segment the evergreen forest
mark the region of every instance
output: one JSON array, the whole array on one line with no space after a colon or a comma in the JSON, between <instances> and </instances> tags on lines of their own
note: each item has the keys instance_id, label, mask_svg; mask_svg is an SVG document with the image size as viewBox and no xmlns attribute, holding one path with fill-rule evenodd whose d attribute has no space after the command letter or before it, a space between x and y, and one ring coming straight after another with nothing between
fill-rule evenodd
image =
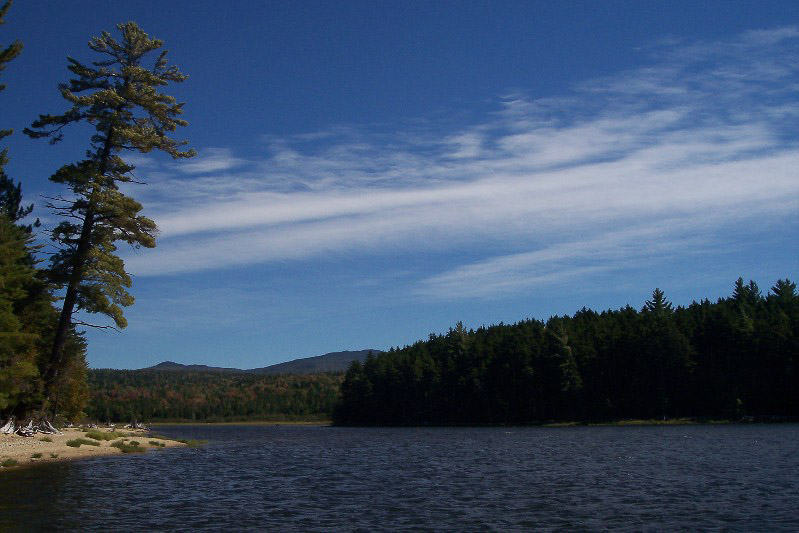
<instances>
[{"instance_id":1,"label":"evergreen forest","mask_svg":"<svg viewBox=\"0 0 799 533\"><path fill-rule=\"evenodd\" d=\"M765 297L755 283L737 279L732 296L713 303L707 300L675 308L658 288L640 310L628 306L615 311L598 312L584 308L571 316L553 317L546 321L532 320L467 330L460 323L443 335L430 335L430 339L354 362L347 371L341 387L341 399L334 412L335 423L353 425L415 425L520 424L565 421L597 421L627 419L706 418L779 420L799 417L799 303L795 282L778 280Z\"/></svg>"}]
</instances>

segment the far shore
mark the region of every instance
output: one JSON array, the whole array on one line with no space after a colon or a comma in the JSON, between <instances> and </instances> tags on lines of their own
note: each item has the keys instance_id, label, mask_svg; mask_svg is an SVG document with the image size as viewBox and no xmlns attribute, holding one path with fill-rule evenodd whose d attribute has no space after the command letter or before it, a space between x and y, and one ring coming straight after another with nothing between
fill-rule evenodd
<instances>
[{"instance_id":1,"label":"far shore","mask_svg":"<svg viewBox=\"0 0 799 533\"><path fill-rule=\"evenodd\" d=\"M332 420L304 421L292 421L278 420L274 421L264 420L251 420L249 421L215 421L211 422L201 421L184 421L168 422L162 421L149 423L148 426L152 427L167 426L329 426L333 425Z\"/></svg>"},{"instance_id":2,"label":"far shore","mask_svg":"<svg viewBox=\"0 0 799 533\"><path fill-rule=\"evenodd\" d=\"M761 418L747 417L743 419L674 417L676 418L630 419L591 420L543 421L511 424L496 423L492 424L419 424L401 425L383 424L375 426L344 425L343 427L543 427L547 428L570 427L606 427L629 426L694 425L753 424L795 423L799 420L789 417L775 417ZM304 426L313 427L318 426L327 427L336 426L332 420L299 420L295 421L277 420L212 421L184 421L170 422L161 421L148 423L149 427L168 426Z\"/></svg>"},{"instance_id":3,"label":"far shore","mask_svg":"<svg viewBox=\"0 0 799 533\"><path fill-rule=\"evenodd\" d=\"M744 421L736 421L729 419L707 419L685 418L667 418L665 419L626 419L603 421L575 421L555 422L540 424L544 427L565 427L588 426L634 426L657 425L712 425L725 424L748 423Z\"/></svg>"},{"instance_id":4,"label":"far shore","mask_svg":"<svg viewBox=\"0 0 799 533\"><path fill-rule=\"evenodd\" d=\"M31 437L24 437L17 435L0 435L0 472L18 467L82 459L101 456L115 455L124 453L120 447L112 446L112 442L123 442L130 447L137 446L148 452L173 447L187 446L185 443L152 435L150 431L138 429L120 429L111 433L106 427L97 430L107 435L110 440L86 440L96 444L82 444L77 447L68 445L67 442L86 437L86 428L63 428L60 434L46 434L38 433Z\"/></svg>"}]
</instances>

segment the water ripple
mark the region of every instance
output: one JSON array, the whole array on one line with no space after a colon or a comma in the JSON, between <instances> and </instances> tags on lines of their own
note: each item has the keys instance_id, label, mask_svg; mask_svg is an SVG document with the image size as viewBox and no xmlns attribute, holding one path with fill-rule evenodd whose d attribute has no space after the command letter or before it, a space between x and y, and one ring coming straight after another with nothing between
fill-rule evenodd
<instances>
[{"instance_id":1,"label":"water ripple","mask_svg":"<svg viewBox=\"0 0 799 533\"><path fill-rule=\"evenodd\" d=\"M799 524L795 511L799 497L799 425L744 426L627 427L607 428L433 428L221 427L207 426L159 428L160 432L182 437L209 439L211 444L197 449L176 449L134 457L113 457L3 473L0 477L0 529L203 531L229 529L240 531L336 531L417 530L456 531L725 529L730 530L798 530Z\"/></svg>"}]
</instances>

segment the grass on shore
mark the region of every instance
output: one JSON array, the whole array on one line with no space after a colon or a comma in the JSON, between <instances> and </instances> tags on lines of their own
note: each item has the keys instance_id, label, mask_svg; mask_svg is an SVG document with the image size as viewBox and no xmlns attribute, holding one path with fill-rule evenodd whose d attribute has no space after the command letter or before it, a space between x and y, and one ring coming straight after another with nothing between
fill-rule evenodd
<instances>
[{"instance_id":1,"label":"grass on shore","mask_svg":"<svg viewBox=\"0 0 799 533\"><path fill-rule=\"evenodd\" d=\"M207 443L208 442L204 440L188 439L177 439L177 442L180 442L191 448L195 448Z\"/></svg>"},{"instance_id":2,"label":"grass on shore","mask_svg":"<svg viewBox=\"0 0 799 533\"><path fill-rule=\"evenodd\" d=\"M66 445L72 447L79 448L82 444L94 446L99 446L101 445L100 441L83 438L79 438L75 439L67 440Z\"/></svg>"},{"instance_id":3,"label":"grass on shore","mask_svg":"<svg viewBox=\"0 0 799 533\"><path fill-rule=\"evenodd\" d=\"M98 430L92 429L85 432L86 437L92 439L100 441L111 441L125 435L120 433L112 432L106 432Z\"/></svg>"},{"instance_id":4,"label":"grass on shore","mask_svg":"<svg viewBox=\"0 0 799 533\"><path fill-rule=\"evenodd\" d=\"M128 444L121 439L111 443L111 446L118 448L123 453L142 453L146 452L146 448L139 445L140 443L136 441L130 441Z\"/></svg>"}]
</instances>

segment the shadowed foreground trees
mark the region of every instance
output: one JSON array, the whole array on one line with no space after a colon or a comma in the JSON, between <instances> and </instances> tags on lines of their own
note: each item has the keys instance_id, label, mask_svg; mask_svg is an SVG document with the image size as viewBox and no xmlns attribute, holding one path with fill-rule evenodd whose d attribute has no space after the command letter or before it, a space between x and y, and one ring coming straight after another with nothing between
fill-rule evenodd
<instances>
[{"instance_id":1,"label":"shadowed foreground trees","mask_svg":"<svg viewBox=\"0 0 799 533\"><path fill-rule=\"evenodd\" d=\"M429 339L351 364L341 387L342 398L333 415L339 424L374 425L534 423L540 421L680 417L799 416L799 300L794 282L780 279L765 298L755 284L737 280L733 296L711 304L708 300L675 309L658 288L640 311L630 307L600 313L584 309L571 316L554 317L546 322L533 320L466 331L460 324L445 335L431 335Z\"/></svg>"},{"instance_id":2,"label":"shadowed foreground trees","mask_svg":"<svg viewBox=\"0 0 799 533\"><path fill-rule=\"evenodd\" d=\"M53 286L47 282L45 273L36 269L37 262L30 225L21 225L16 218L9 218L8 213L17 213L20 217L25 215L27 210L20 210L21 191L17 185L14 195L0 196L0 255L0 418L8 415L25 416L41 407L43 388L42 376L47 366L49 351L57 324L59 311L54 307ZM52 385L56 400L60 399L63 413L69 417L74 417L82 411L87 399L85 344L83 338L71 327L67 333L64 351L66 361L65 370Z\"/></svg>"},{"instance_id":3,"label":"shadowed foreground trees","mask_svg":"<svg viewBox=\"0 0 799 533\"><path fill-rule=\"evenodd\" d=\"M35 398L37 394L39 373L37 366L37 342L40 337L25 324L29 294L38 283L35 269L30 265L29 236L23 229L12 222L4 214L0 214L0 413L26 403L31 398Z\"/></svg>"},{"instance_id":4,"label":"shadowed foreground trees","mask_svg":"<svg viewBox=\"0 0 799 533\"><path fill-rule=\"evenodd\" d=\"M25 225L21 221L33 211L33 205L23 205L21 185L5 174L3 166L8 162L8 150L3 148L0 152L0 415L4 420L7 415L25 416L39 407L42 399L42 372L47 360L45 355L52 340L59 313L53 306L53 289L37 266L36 252L40 248L34 244L33 228L39 226L38 222ZM87 385L77 370L65 374L54 386L55 391L63 390L65 398L69 398L66 414L77 414L83 407L86 399L72 393ZM76 369L85 368L85 351L81 340L72 329L68 329L66 336L71 364ZM22 52L22 43L15 41L7 46L0 46L0 72ZM11 5L10 1L0 6L0 26ZM0 139L12 134L12 129L0 130ZM0 84L0 92L6 87Z\"/></svg>"}]
</instances>

